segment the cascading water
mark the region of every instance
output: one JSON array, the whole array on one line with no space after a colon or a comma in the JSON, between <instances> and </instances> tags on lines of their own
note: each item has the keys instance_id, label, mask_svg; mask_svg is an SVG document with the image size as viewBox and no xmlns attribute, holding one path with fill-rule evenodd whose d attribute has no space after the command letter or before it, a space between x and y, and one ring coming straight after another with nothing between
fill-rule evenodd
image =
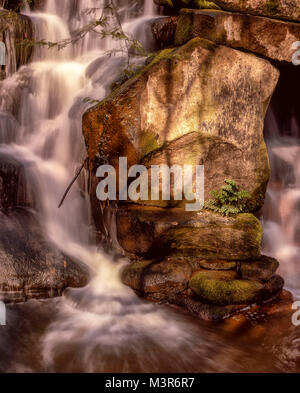
<instances>
[{"instance_id":1,"label":"cascading water","mask_svg":"<svg viewBox=\"0 0 300 393\"><path fill-rule=\"evenodd\" d=\"M65 296L54 300L34 301L8 308L8 321L12 321L6 333L0 336L1 351L0 368L6 371L94 371L121 372L158 371L205 372L252 371L298 370L299 349L291 346L296 334L290 330L290 320L280 321L279 335L276 329L258 345L257 340L262 330L241 329L238 320L222 327L215 325L211 327L206 324L141 301L128 289L121 284L119 274L125 261L114 262L91 243L89 233L93 225L87 193L83 192L87 183L87 174L83 171L79 182L73 186L61 209L58 205L76 170L86 158L81 119L90 104L84 99L88 97L100 100L109 93L111 85L127 65L127 56L118 50L123 44L108 37L102 40L96 32L91 32L78 41L72 41L72 33L101 16L107 0L47 0L42 12L23 11L34 21L35 40L55 42L71 41L64 50L35 47L32 63L23 67L0 84L0 154L10 155L24 166L27 185L27 204L36 210L47 238L62 252L88 265L93 271L93 279L87 288L66 291ZM277 193L274 178L269 189L269 198L277 203L282 196L291 201L290 209L280 208L281 219L273 215L277 208L265 214L267 238L265 244L266 252L276 254L282 262L282 254L295 255L299 250L295 237L298 217L290 210L298 203L299 173L295 170L293 180L295 186L286 185L286 193ZM154 0L115 0L124 31L140 40L148 50L153 44L147 21L155 16ZM299 143L290 139L284 147L278 138L270 148L272 161L284 157L283 161L289 163L293 152L298 155ZM279 232L281 237L285 227L287 239L281 248L277 239L275 250L273 233ZM270 333L274 327L272 321L265 329ZM114 55L108 56L106 51L115 51ZM275 348L272 339L273 335L277 338ZM117 22L112 18L112 26Z\"/></svg>"},{"instance_id":2,"label":"cascading water","mask_svg":"<svg viewBox=\"0 0 300 393\"><path fill-rule=\"evenodd\" d=\"M265 131L271 166L271 179L269 185L266 202L263 213L264 229L264 252L278 259L281 264L281 273L285 279L287 288L291 290L296 297L300 297L300 271L298 266L300 259L300 136L299 107L297 94L299 87L299 80L298 67L292 66L280 66L281 77L273 98L266 118Z\"/></svg>"},{"instance_id":3,"label":"cascading water","mask_svg":"<svg viewBox=\"0 0 300 393\"><path fill-rule=\"evenodd\" d=\"M3 82L1 86L0 111L3 125L1 139L0 152L15 158L24 165L28 188L34 183L36 200L35 207L45 230L45 235L62 252L87 264L94 272L94 278L89 286L82 290L71 290L60 305L57 316L43 340L44 359L49 366L60 350L70 342L80 347L86 369L93 371L95 366L88 359L100 345L102 353L109 349L111 354L126 345L134 354L138 338L143 336L148 341L164 342L164 346L182 345L186 341L186 333L174 319L171 327L167 312L163 313L154 306L139 301L132 292L121 284L119 274L123 262L113 263L110 258L89 244L89 227L92 223L87 194L83 194L79 185L74 186L60 210L58 205L64 191L72 179L77 168L85 159L85 145L83 140L81 118L89 105L84 98L102 99L108 94L111 84L125 67L127 60L126 54L118 52L120 43L108 37L102 40L95 31L62 50L39 47L35 50L33 62ZM70 38L72 30L86 25L90 19L100 18L106 2L94 0L65 1L57 0L47 0L44 12L27 12L34 24L35 40L59 42ZM133 8L133 1L122 2L119 11L126 32L131 33L145 41L145 22L153 18L154 8L152 0L144 0L144 14L132 19L129 10L132 5L132 13L136 12L138 3ZM6 132L14 127L18 130L13 137ZM107 49L117 51L114 56L106 56ZM111 24L115 22L111 16Z\"/></svg>"}]
</instances>

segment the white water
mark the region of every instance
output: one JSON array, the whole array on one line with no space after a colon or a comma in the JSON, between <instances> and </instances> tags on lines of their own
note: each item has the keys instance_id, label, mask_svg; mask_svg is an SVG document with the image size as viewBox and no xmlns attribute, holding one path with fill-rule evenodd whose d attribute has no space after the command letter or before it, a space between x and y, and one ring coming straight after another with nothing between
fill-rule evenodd
<instances>
[{"instance_id":1,"label":"white water","mask_svg":"<svg viewBox=\"0 0 300 393\"><path fill-rule=\"evenodd\" d=\"M192 340L184 327L155 306L147 304L137 299L133 292L121 284L119 276L124 261L112 262L108 256L89 244L89 229L92 224L88 195L81 189L86 182L82 173L81 181L73 187L62 208L58 209L60 199L78 167L86 157L81 120L88 106L83 99L87 97L102 99L108 94L110 85L126 65L126 57L122 52L107 58L105 50L118 48L120 43L108 38L101 40L97 33L85 35L83 40L60 51L56 49L36 48L32 63L1 83L0 114L1 129L0 142L0 151L12 156L25 165L28 188L34 186L38 213L46 235L61 251L89 265L94 272L94 277L90 285L82 290L71 290L61 303L58 313L43 341L43 357L50 368L60 347L69 342L80 345L81 356L87 370L92 371L94 366L89 360L89 356L99 347L102 351L109 346L111 353L117 353L123 345L138 353L142 351L137 345L139 336L171 348L192 345ZM71 37L71 30L87 24L89 20L101 16L104 2L95 0L48 0L44 12L31 13L27 10L35 25L36 40L58 41ZM119 7L125 30L134 34L135 38L145 41L146 37L147 20L154 17L153 0L145 0L144 13L138 18L132 19L128 10L134 1L122 2L123 8ZM85 12L87 8L98 8L90 16ZM9 135L7 130L17 128L15 135Z\"/></svg>"},{"instance_id":2,"label":"white water","mask_svg":"<svg viewBox=\"0 0 300 393\"><path fill-rule=\"evenodd\" d=\"M268 141L269 154L272 170L272 174L267 196L267 202L264 209L264 252L274 257L280 261L280 272L285 279L287 288L291 290L296 297L300 297L300 268L299 264L300 260L300 142L298 138L281 136L278 132L277 136Z\"/></svg>"}]
</instances>

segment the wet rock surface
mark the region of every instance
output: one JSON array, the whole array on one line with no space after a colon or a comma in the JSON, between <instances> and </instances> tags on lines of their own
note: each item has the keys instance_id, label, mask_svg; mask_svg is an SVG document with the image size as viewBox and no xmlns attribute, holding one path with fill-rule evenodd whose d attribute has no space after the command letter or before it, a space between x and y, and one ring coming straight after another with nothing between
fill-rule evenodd
<instances>
[{"instance_id":1,"label":"wet rock surface","mask_svg":"<svg viewBox=\"0 0 300 393\"><path fill-rule=\"evenodd\" d=\"M55 297L61 295L64 289L68 287L81 287L86 285L89 280L89 272L87 268L63 255L43 237L43 231L36 215L31 211L21 208L15 208L4 213L0 211L0 220L1 224L0 233L0 298L6 302L23 302L29 299Z\"/></svg>"},{"instance_id":2,"label":"wet rock surface","mask_svg":"<svg viewBox=\"0 0 300 393\"><path fill-rule=\"evenodd\" d=\"M130 264L123 270L122 281L136 291L139 296L157 302L175 305L185 308L194 315L207 320L222 320L253 304L272 301L280 295L284 282L282 278L275 274L277 269L273 268L273 275L266 280L260 280L259 275L249 280L242 277L237 264L228 271L224 261L213 261L209 268L204 268L205 264L203 260L198 260L194 257L188 258L181 256L174 256L156 261L141 261ZM261 256L261 263L266 263L269 257ZM247 263L256 265L257 261L253 260ZM226 261L229 266L231 261Z\"/></svg>"}]
</instances>

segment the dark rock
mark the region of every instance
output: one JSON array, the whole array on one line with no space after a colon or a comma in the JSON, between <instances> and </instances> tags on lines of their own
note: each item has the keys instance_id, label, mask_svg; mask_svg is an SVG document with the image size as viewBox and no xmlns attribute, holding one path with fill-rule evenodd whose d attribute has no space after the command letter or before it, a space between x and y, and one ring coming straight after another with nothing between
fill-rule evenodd
<instances>
[{"instance_id":1,"label":"dark rock","mask_svg":"<svg viewBox=\"0 0 300 393\"><path fill-rule=\"evenodd\" d=\"M254 280L269 281L273 276L276 272L279 267L279 263L276 259L269 257L265 256L261 256L259 259L247 262L241 262L240 268L240 272L243 279L248 280Z\"/></svg>"},{"instance_id":2,"label":"dark rock","mask_svg":"<svg viewBox=\"0 0 300 393\"><path fill-rule=\"evenodd\" d=\"M274 275L265 285L263 297L264 300L267 300L273 297L279 295L282 290L284 286L284 279L278 275Z\"/></svg>"},{"instance_id":3,"label":"dark rock","mask_svg":"<svg viewBox=\"0 0 300 393\"><path fill-rule=\"evenodd\" d=\"M10 75L18 70L23 65L28 63L32 54L32 47L20 44L24 40L33 38L33 27L30 18L24 15L8 12L10 11L0 10L0 41L4 41L7 52L7 62L5 69L6 75Z\"/></svg>"},{"instance_id":4,"label":"dark rock","mask_svg":"<svg viewBox=\"0 0 300 393\"><path fill-rule=\"evenodd\" d=\"M11 10L15 12L19 12L21 7L23 6L23 1L21 0L2 0L2 4L3 8L8 9L6 10ZM41 9L42 9L46 2L46 0L29 0L28 3L31 9L36 9L34 10ZM1 5L1 1L0 3Z\"/></svg>"},{"instance_id":5,"label":"dark rock","mask_svg":"<svg viewBox=\"0 0 300 393\"><path fill-rule=\"evenodd\" d=\"M189 264L181 261L177 261L173 259L172 261L165 260L157 263L149 261L139 262L134 263L126 267L122 275L122 281L127 285L136 290L144 293L159 294L170 294L183 292L184 290L188 288L188 284L192 274L192 269Z\"/></svg>"},{"instance_id":6,"label":"dark rock","mask_svg":"<svg viewBox=\"0 0 300 393\"><path fill-rule=\"evenodd\" d=\"M44 238L42 229L39 223L37 216L28 210L20 209L15 209L6 214L0 212L0 220L1 224L0 233L0 295L1 299L7 302L16 302L25 301L32 298L46 298L61 295L63 290L68 287L81 287L87 285L89 278L89 272L87 267L63 255L52 245Z\"/></svg>"},{"instance_id":7,"label":"dark rock","mask_svg":"<svg viewBox=\"0 0 300 393\"><path fill-rule=\"evenodd\" d=\"M24 167L23 165L13 158L0 152L0 210L4 211L12 207L21 206L34 206L34 193L27 184L26 179Z\"/></svg>"},{"instance_id":8,"label":"dark rock","mask_svg":"<svg viewBox=\"0 0 300 393\"><path fill-rule=\"evenodd\" d=\"M158 47L161 49L174 45L176 28L177 28L177 24L178 18L176 17L166 17L168 18L163 18L156 20L152 24L151 26L152 32L154 36Z\"/></svg>"}]
</instances>

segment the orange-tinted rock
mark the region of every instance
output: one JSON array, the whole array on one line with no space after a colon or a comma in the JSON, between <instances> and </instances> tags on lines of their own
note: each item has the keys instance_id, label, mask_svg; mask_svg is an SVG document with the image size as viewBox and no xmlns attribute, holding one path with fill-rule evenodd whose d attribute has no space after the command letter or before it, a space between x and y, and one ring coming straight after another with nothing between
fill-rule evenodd
<instances>
[{"instance_id":1,"label":"orange-tinted rock","mask_svg":"<svg viewBox=\"0 0 300 393\"><path fill-rule=\"evenodd\" d=\"M271 59L279 61L292 62L293 55L296 50L292 47L295 42L299 40L300 34L300 24L280 21L272 19L249 15L219 11L195 10L183 10L178 19L177 28L175 38L175 44L181 45L193 38L198 36L212 41L221 44L234 48L240 48Z\"/></svg>"}]
</instances>

